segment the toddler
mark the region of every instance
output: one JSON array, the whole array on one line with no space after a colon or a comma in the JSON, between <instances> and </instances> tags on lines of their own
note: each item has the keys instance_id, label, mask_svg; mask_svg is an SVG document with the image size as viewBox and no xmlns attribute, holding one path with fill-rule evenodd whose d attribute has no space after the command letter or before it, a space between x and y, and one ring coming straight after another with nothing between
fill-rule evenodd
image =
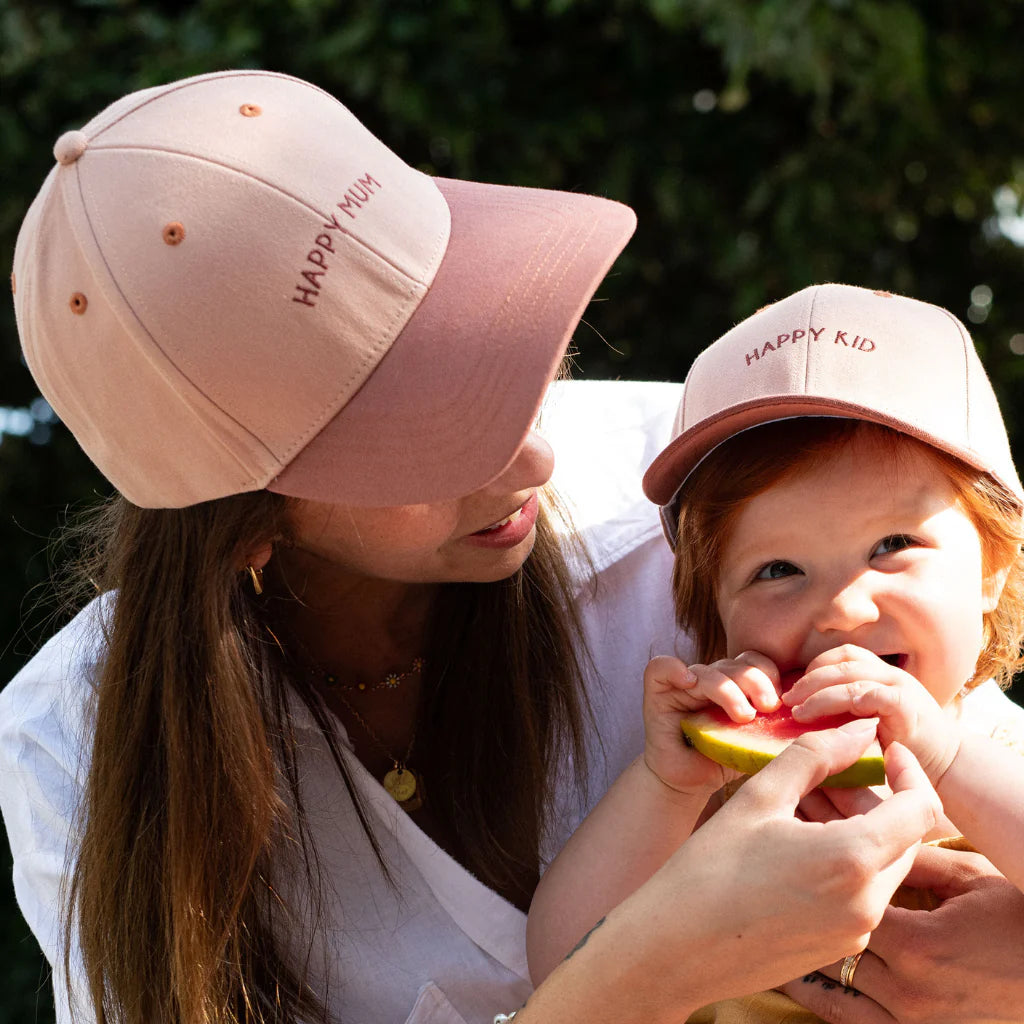
<instances>
[{"instance_id":1,"label":"toddler","mask_svg":"<svg viewBox=\"0 0 1024 1024\"><path fill-rule=\"evenodd\" d=\"M645 474L645 491L659 506L676 555L673 585L679 621L693 636L701 663L688 666L672 657L654 657L644 675L645 750L589 816L542 878L529 916L528 945L535 984L609 910L653 873L716 805L710 798L736 775L683 744L679 714L715 702L739 723L786 705L801 724L841 712L857 716L845 729L911 749L930 778L952 823L944 832L965 837L1019 887L1024 887L1024 762L1020 761L1023 712L1000 692L1020 666L1024 626L1024 562L1021 558L1023 494L995 398L965 327L945 310L907 298L843 285L823 285L804 290L756 313L705 350L689 370L672 441ZM780 993L766 993L709 1006L691 1021L817 1020ZM852 991L857 970L871 969L869 949L822 971ZM823 819L839 813L820 791L806 801L807 814Z\"/></svg>"}]
</instances>

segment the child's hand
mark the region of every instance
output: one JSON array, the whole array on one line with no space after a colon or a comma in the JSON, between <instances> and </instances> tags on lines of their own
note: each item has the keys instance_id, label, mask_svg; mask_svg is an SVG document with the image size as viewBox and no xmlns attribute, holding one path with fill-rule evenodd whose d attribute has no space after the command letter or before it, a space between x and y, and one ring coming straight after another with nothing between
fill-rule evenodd
<instances>
[{"instance_id":1,"label":"child's hand","mask_svg":"<svg viewBox=\"0 0 1024 1024\"><path fill-rule=\"evenodd\" d=\"M932 696L917 679L869 651L854 645L845 645L823 653L809 664L803 676L782 698L792 709L793 717L800 722L811 722L818 717L844 713L879 718L878 739L883 748L896 739L914 753L933 785L937 784L956 756L960 743L959 731Z\"/></svg>"},{"instance_id":2,"label":"child's hand","mask_svg":"<svg viewBox=\"0 0 1024 1024\"><path fill-rule=\"evenodd\" d=\"M736 722L752 721L758 711L774 711L780 706L778 669L770 659L756 652L745 652L734 659L724 659L713 664L687 666L677 658L664 656L651 659L644 672L645 761L650 769L667 785L683 793L701 789L714 790L739 774L717 764L685 745L680 730L680 713L697 710L711 703L719 704Z\"/></svg>"}]
</instances>

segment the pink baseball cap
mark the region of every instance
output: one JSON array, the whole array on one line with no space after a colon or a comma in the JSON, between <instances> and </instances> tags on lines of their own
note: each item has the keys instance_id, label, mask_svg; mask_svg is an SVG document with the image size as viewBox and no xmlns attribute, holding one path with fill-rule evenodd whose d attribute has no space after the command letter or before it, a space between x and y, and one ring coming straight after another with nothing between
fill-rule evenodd
<instances>
[{"instance_id":1,"label":"pink baseball cap","mask_svg":"<svg viewBox=\"0 0 1024 1024\"><path fill-rule=\"evenodd\" d=\"M918 300L847 285L825 284L809 287L760 310L724 335L697 356L687 375L671 441L650 466L643 479L644 493L660 506L667 535L675 541L679 495L689 474L708 453L733 435L768 422L797 417L845 417L880 423L919 439L992 476L1022 509L1024 496L996 398L966 327L946 310Z\"/></svg>"},{"instance_id":2,"label":"pink baseball cap","mask_svg":"<svg viewBox=\"0 0 1024 1024\"><path fill-rule=\"evenodd\" d=\"M229 71L192 78L125 96L55 145L56 164L24 219L14 255L15 307L26 360L43 394L101 471L131 502L144 507L178 507L263 487L293 496L358 505L392 505L446 500L472 491L498 475L516 456L586 304L635 228L635 214L624 205L594 196L433 178L405 164L325 91L290 76L258 71Z\"/></svg>"}]
</instances>

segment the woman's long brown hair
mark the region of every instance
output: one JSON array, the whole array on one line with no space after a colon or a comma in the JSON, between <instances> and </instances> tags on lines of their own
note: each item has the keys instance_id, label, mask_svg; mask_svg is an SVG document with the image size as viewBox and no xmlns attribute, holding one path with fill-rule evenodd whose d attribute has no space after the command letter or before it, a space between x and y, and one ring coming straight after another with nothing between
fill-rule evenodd
<instances>
[{"instance_id":1,"label":"woman's long brown hair","mask_svg":"<svg viewBox=\"0 0 1024 1024\"><path fill-rule=\"evenodd\" d=\"M238 569L240 554L287 532L285 498L257 491L179 510L144 510L116 497L77 531L88 545L81 575L94 591L110 592L104 619L105 654L97 668L94 737L80 820L78 848L66 891L65 958L70 979L72 949L78 947L95 1019L120 1024L294 1024L327 1020L329 995L309 989L303 963L289 962L283 950L310 947L322 879L304 817L286 699L294 681L328 738L340 779L387 874L387 868L359 802L329 715L289 668L285 653L269 640L267 613ZM556 765L569 755L583 778L587 705L583 687L581 631L573 609L573 585L553 526L542 510L534 552L513 578L496 584L447 586L437 608L421 734L431 738L417 757L432 781L432 809L458 841L457 856L486 883L528 896L537 876L539 839ZM307 905L287 907L272 886L286 848L294 851L309 880Z\"/></svg>"}]
</instances>

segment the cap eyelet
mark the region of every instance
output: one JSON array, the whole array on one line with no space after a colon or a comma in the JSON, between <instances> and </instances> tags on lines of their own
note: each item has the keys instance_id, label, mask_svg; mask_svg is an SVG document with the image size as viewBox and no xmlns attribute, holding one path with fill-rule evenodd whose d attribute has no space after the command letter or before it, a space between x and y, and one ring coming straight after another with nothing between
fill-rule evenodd
<instances>
[{"instance_id":1,"label":"cap eyelet","mask_svg":"<svg viewBox=\"0 0 1024 1024\"><path fill-rule=\"evenodd\" d=\"M890 298L893 297L891 292L883 290L874 290L873 294L880 297Z\"/></svg>"},{"instance_id":2,"label":"cap eyelet","mask_svg":"<svg viewBox=\"0 0 1024 1024\"><path fill-rule=\"evenodd\" d=\"M81 292L76 292L71 297L69 303L71 311L77 315L81 315L85 313L88 305L87 297Z\"/></svg>"},{"instance_id":3,"label":"cap eyelet","mask_svg":"<svg viewBox=\"0 0 1024 1024\"><path fill-rule=\"evenodd\" d=\"M245 103L240 106L239 111L244 117L257 117L261 115L262 111L261 107L258 105L250 103Z\"/></svg>"},{"instance_id":4,"label":"cap eyelet","mask_svg":"<svg viewBox=\"0 0 1024 1024\"><path fill-rule=\"evenodd\" d=\"M185 239L185 230L183 225L179 222L171 222L164 227L162 233L164 242L168 245L174 246L179 244Z\"/></svg>"}]
</instances>

